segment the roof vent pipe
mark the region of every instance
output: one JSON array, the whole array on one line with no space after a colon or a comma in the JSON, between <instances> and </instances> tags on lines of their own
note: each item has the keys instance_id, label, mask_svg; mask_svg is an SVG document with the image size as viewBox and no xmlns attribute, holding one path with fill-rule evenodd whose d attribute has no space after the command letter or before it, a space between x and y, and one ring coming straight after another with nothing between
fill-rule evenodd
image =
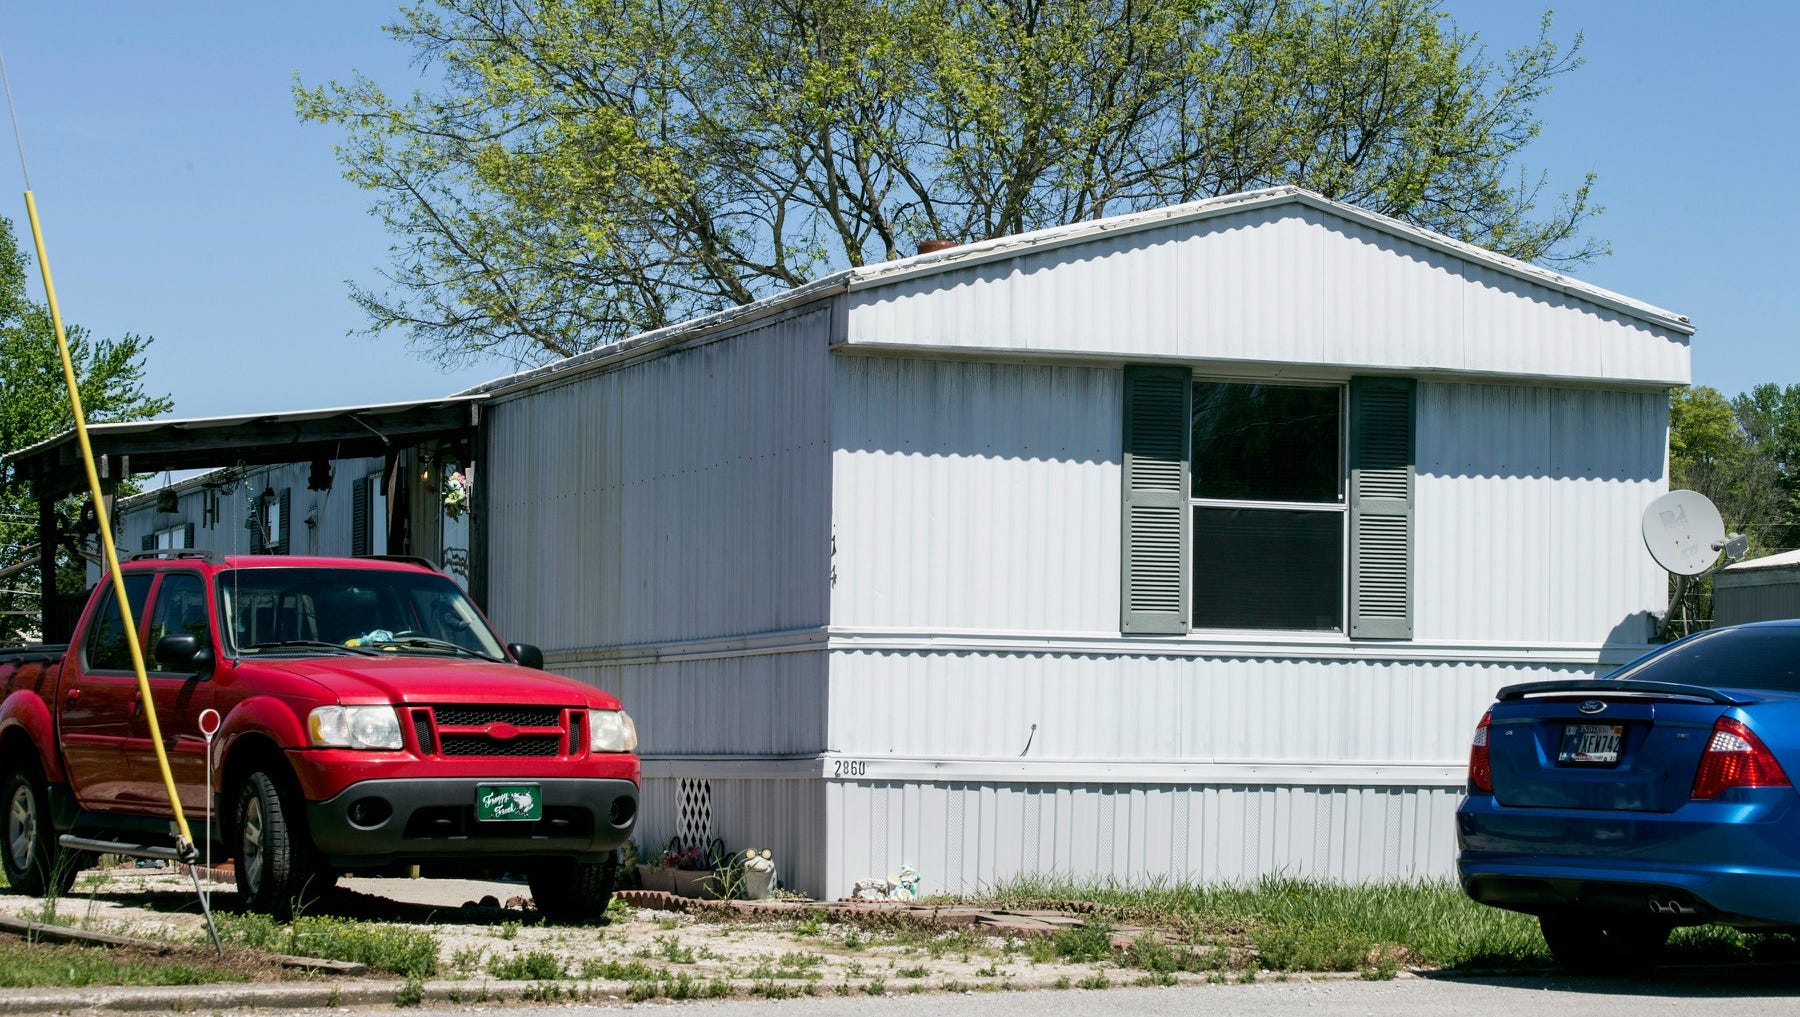
<instances>
[{"instance_id":1,"label":"roof vent pipe","mask_svg":"<svg viewBox=\"0 0 1800 1017\"><path fill-rule=\"evenodd\" d=\"M918 255L932 254L960 246L958 241L948 239L930 239L919 242Z\"/></svg>"}]
</instances>

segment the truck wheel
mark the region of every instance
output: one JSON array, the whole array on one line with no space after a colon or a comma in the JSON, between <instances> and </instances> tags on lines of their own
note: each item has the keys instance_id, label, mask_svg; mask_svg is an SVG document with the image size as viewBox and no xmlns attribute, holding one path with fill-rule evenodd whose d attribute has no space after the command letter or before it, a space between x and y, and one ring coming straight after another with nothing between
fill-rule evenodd
<instances>
[{"instance_id":1,"label":"truck wheel","mask_svg":"<svg viewBox=\"0 0 1800 1017\"><path fill-rule=\"evenodd\" d=\"M602 919L613 896L618 859L615 851L602 862L584 862L564 859L541 863L530 870L529 883L537 911L547 920L559 923L595 922Z\"/></svg>"},{"instance_id":2,"label":"truck wheel","mask_svg":"<svg viewBox=\"0 0 1800 1017\"><path fill-rule=\"evenodd\" d=\"M236 875L241 904L247 910L288 918L312 899L322 894L335 880L318 859L307 838L300 819L301 800L285 774L256 769L241 784L234 813L239 834Z\"/></svg>"},{"instance_id":3,"label":"truck wheel","mask_svg":"<svg viewBox=\"0 0 1800 1017\"><path fill-rule=\"evenodd\" d=\"M62 851L50 818L45 782L35 761L24 759L8 772L0 787L0 808L4 808L4 844L0 846L0 866L11 886L33 896L67 892L79 869L79 853Z\"/></svg>"}]
</instances>

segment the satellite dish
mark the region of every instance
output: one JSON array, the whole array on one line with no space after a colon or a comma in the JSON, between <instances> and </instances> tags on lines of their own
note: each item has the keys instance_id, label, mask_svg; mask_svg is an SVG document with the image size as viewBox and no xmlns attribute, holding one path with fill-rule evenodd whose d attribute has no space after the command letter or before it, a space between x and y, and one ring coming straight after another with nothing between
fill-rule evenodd
<instances>
[{"instance_id":1,"label":"satellite dish","mask_svg":"<svg viewBox=\"0 0 1800 1017\"><path fill-rule=\"evenodd\" d=\"M1692 490L1674 490L1656 499L1645 510L1642 521L1643 536L1648 551L1660 566L1672 573L1683 576L1697 576L1708 571L1717 560L1726 540L1724 524L1718 509L1704 496Z\"/></svg>"}]
</instances>

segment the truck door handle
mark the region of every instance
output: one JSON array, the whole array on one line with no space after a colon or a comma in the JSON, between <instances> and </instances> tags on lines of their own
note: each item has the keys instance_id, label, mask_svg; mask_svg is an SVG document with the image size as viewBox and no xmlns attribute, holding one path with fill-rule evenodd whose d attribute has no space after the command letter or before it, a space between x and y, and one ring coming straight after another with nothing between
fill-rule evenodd
<instances>
[{"instance_id":1,"label":"truck door handle","mask_svg":"<svg viewBox=\"0 0 1800 1017\"><path fill-rule=\"evenodd\" d=\"M78 688L72 688L66 692L66 704L73 705L77 703L81 695L81 690Z\"/></svg>"}]
</instances>

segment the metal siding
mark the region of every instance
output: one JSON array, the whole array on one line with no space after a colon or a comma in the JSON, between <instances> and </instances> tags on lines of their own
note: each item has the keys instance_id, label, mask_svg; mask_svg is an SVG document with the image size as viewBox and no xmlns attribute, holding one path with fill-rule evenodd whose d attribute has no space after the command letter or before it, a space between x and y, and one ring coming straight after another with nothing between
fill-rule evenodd
<instances>
[{"instance_id":1,"label":"metal siding","mask_svg":"<svg viewBox=\"0 0 1800 1017\"><path fill-rule=\"evenodd\" d=\"M489 406L489 599L493 620L513 638L539 643L557 668L618 691L642 727L646 754L817 751L823 747L823 667L795 655L715 648L707 661L683 661L678 643L816 630L827 624L830 555L829 425L833 392L828 336L831 308L822 304L743 333L527 393Z\"/></svg>"},{"instance_id":2,"label":"metal siding","mask_svg":"<svg viewBox=\"0 0 1800 1017\"><path fill-rule=\"evenodd\" d=\"M920 893L975 893L1022 875L1045 874L1142 883L1157 878L1199 883L1238 882L1270 874L1356 882L1450 877L1454 860L1453 817L1460 790L1438 788L1044 785L1040 784L832 783L829 838L835 848L825 894L840 897L859 879L889 877L908 864L920 872ZM869 816L905 816L873 837Z\"/></svg>"},{"instance_id":3,"label":"metal siding","mask_svg":"<svg viewBox=\"0 0 1800 1017\"><path fill-rule=\"evenodd\" d=\"M816 898L826 894L824 842L826 785L816 780L735 779L710 778L713 837L722 840L727 851L769 848L772 852L780 885ZM634 837L642 856L655 857L676 833L676 777L649 777L642 782L639 817Z\"/></svg>"},{"instance_id":4,"label":"metal siding","mask_svg":"<svg viewBox=\"0 0 1800 1017\"><path fill-rule=\"evenodd\" d=\"M641 753L649 757L712 755L773 755L816 754L826 748L825 655L824 651L753 654L629 664L613 664L552 658L546 665L554 671L610 692L618 697L638 727Z\"/></svg>"},{"instance_id":5,"label":"metal siding","mask_svg":"<svg viewBox=\"0 0 1800 1017\"><path fill-rule=\"evenodd\" d=\"M1121 375L1119 369L976 363L846 356L839 358L832 497L836 548L832 612L833 628L873 625L904 629L984 629L1069 632L1119 630Z\"/></svg>"},{"instance_id":6,"label":"metal siding","mask_svg":"<svg viewBox=\"0 0 1800 1017\"><path fill-rule=\"evenodd\" d=\"M1800 618L1800 580L1752 585L1727 585L1715 579L1713 604L1714 624L1718 626L1769 620Z\"/></svg>"},{"instance_id":7,"label":"metal siding","mask_svg":"<svg viewBox=\"0 0 1800 1017\"><path fill-rule=\"evenodd\" d=\"M1666 394L1516 386L1423 384L1418 389L1418 461L1415 524L1416 639L1619 646L1644 644L1649 638L1648 614L1666 605L1666 578L1643 548L1639 523L1644 506L1666 490L1665 461L1667 402Z\"/></svg>"},{"instance_id":8,"label":"metal siding","mask_svg":"<svg viewBox=\"0 0 1800 1017\"><path fill-rule=\"evenodd\" d=\"M1326 365L1350 369L1492 373L1680 384L1689 380L1689 346L1685 335L1639 322L1570 295L1308 206L1284 204L1118 235L1100 235L1071 246L1022 251L1017 257L869 287L852 293L847 333L850 344L894 344L1111 357L1176 357L1193 361Z\"/></svg>"},{"instance_id":9,"label":"metal siding","mask_svg":"<svg viewBox=\"0 0 1800 1017\"><path fill-rule=\"evenodd\" d=\"M1592 675L1593 666L1340 659L1319 660L963 651L839 651L832 653L829 700L832 750L847 756L907 756L1010 760L1026 756L1053 760L1196 762L1403 763L1461 764L1476 720L1498 687L1517 682Z\"/></svg>"},{"instance_id":10,"label":"metal siding","mask_svg":"<svg viewBox=\"0 0 1800 1017\"><path fill-rule=\"evenodd\" d=\"M844 355L839 361L833 484L836 583L832 593L833 629L921 634L1098 635L1119 632L1120 370ZM1646 642L1649 613L1664 607L1663 577L1642 547L1638 523L1643 507L1665 489L1667 398L1663 393L1515 385L1421 384L1417 391L1414 535L1414 641L1571 648L1581 652Z\"/></svg>"},{"instance_id":11,"label":"metal siding","mask_svg":"<svg viewBox=\"0 0 1800 1017\"><path fill-rule=\"evenodd\" d=\"M748 332L500 402L486 410L492 433L489 470L490 600L502 626L551 650L646 644L816 627L825 623L829 543L828 428L831 399L828 306L816 305L807 312Z\"/></svg>"}]
</instances>

